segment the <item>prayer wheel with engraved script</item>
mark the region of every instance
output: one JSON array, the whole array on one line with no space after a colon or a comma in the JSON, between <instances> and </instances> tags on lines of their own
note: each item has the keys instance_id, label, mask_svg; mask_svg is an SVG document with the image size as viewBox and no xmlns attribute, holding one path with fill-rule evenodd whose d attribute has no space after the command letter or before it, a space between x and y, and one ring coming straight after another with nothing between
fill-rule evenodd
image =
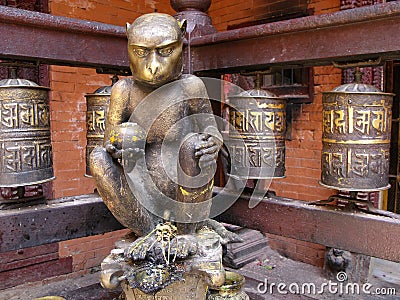
<instances>
[{"instance_id":1,"label":"prayer wheel with engraved script","mask_svg":"<svg viewBox=\"0 0 400 300\"><path fill-rule=\"evenodd\" d=\"M259 89L255 89L240 93L239 95L229 97L230 103L230 117L229 144L232 168L231 175L240 178L256 179L269 178L280 178L284 177L285 171L285 148L286 126L286 99L278 97L274 93Z\"/></svg>"},{"instance_id":2,"label":"prayer wheel with engraved script","mask_svg":"<svg viewBox=\"0 0 400 300\"><path fill-rule=\"evenodd\" d=\"M22 79L5 79L0 81L0 149L1 153L0 168L0 187L11 187L43 183L54 179L52 163L52 149L50 135L50 128L48 98L48 88L39 86L35 83L31 81Z\"/></svg>"},{"instance_id":3,"label":"prayer wheel with engraved script","mask_svg":"<svg viewBox=\"0 0 400 300\"><path fill-rule=\"evenodd\" d=\"M86 136L87 140L86 153L86 172L85 176L91 177L91 171L89 165L89 160L90 154L95 147L103 145L104 133L105 132L106 120L110 99L111 91L113 84L118 80L118 76L114 76L112 80L112 85L98 88L94 93L86 95L87 111L86 120L87 128L87 132Z\"/></svg>"},{"instance_id":4,"label":"prayer wheel with engraved script","mask_svg":"<svg viewBox=\"0 0 400 300\"><path fill-rule=\"evenodd\" d=\"M321 185L335 189L347 191L375 191L390 188L388 175L389 169L389 154L391 131L391 113L393 94L383 92L374 86L360 83L343 84L329 92L323 92L323 137ZM356 77L361 76L356 73Z\"/></svg>"}]
</instances>

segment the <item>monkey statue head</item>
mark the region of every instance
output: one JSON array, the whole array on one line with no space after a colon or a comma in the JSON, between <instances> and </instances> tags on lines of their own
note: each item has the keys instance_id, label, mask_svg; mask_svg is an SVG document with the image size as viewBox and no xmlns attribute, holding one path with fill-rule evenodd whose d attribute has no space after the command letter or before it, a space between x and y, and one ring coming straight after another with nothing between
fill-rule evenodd
<instances>
[{"instance_id":1,"label":"monkey statue head","mask_svg":"<svg viewBox=\"0 0 400 300\"><path fill-rule=\"evenodd\" d=\"M185 33L186 21L181 23L171 16L166 14L156 13L151 13L140 16L131 24L127 23L126 28L128 40L128 50L130 65L134 80L141 83L155 87L158 87L179 77L182 73L182 59L183 37Z\"/></svg>"}]
</instances>

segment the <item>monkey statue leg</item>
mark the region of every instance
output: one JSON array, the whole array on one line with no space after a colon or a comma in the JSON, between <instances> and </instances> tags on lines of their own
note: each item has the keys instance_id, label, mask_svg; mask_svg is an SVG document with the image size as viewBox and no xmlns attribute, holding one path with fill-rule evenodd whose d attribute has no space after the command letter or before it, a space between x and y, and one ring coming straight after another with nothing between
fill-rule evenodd
<instances>
[{"instance_id":1,"label":"monkey statue leg","mask_svg":"<svg viewBox=\"0 0 400 300\"><path fill-rule=\"evenodd\" d=\"M201 142L200 135L191 135L183 144L179 153L179 162L182 171L189 176L197 176L197 179L194 181L184 176L184 174L178 172L178 176L180 184L177 193L177 201L184 202L197 203L206 201L212 199L213 178L216 168L216 164L209 166L202 170L199 166L199 159L194 155L195 147ZM187 209L181 212L185 214L201 214L206 217L203 218L204 221L196 224L178 224L178 233L180 228L182 233L191 233L202 226L206 226L214 230L220 237L221 243L224 244L235 242L242 242L243 240L236 234L227 230L223 225L215 220L209 219L208 217L210 213L211 201L206 205L199 207L198 211L190 211ZM189 188L184 185L199 186L195 188ZM202 176L199 176L201 172ZM181 179L179 176L181 174Z\"/></svg>"},{"instance_id":2,"label":"monkey statue leg","mask_svg":"<svg viewBox=\"0 0 400 300\"><path fill-rule=\"evenodd\" d=\"M157 177L161 182L158 187L172 196L173 195L178 204L169 211L170 220L176 223L176 237L172 238L171 242L168 246L168 251L172 257L183 259L197 252L197 242L196 233L198 225L204 220L208 219L211 205L212 190L213 182L213 166L206 170L201 170L199 166L199 158L195 156L196 148L202 141L200 135L196 134L192 134L181 145L178 156L179 165L178 168L178 185L167 178L167 174L159 171L161 151L148 152L146 157L147 163L149 163L154 174L164 174L165 178L161 177ZM154 235L150 234L133 242L125 252L125 255L135 261L145 259L147 254L152 252L150 248L161 247L156 240ZM162 208L164 204L157 202L161 199L154 199L157 204ZM171 187L175 190L172 193Z\"/></svg>"},{"instance_id":3,"label":"monkey statue leg","mask_svg":"<svg viewBox=\"0 0 400 300\"><path fill-rule=\"evenodd\" d=\"M95 180L98 192L106 205L119 222L124 226L132 230L136 234L140 236L146 234L154 228L157 222L157 218L144 208L137 200L130 189L122 167L119 162L111 157L104 147L97 147L92 152L90 156L90 166L92 174Z\"/></svg>"},{"instance_id":4,"label":"monkey statue leg","mask_svg":"<svg viewBox=\"0 0 400 300\"><path fill-rule=\"evenodd\" d=\"M210 166L202 170L199 165L199 158L195 157L196 147L202 142L200 134L192 134L183 142L179 150L178 171L177 201L182 203L182 210L176 213L186 220L187 220L189 216L193 216L193 219L202 220L208 219L210 213L213 183L213 178L216 166ZM195 233L199 223L182 223L177 224L178 234L190 234ZM186 203L199 204L197 205L185 206Z\"/></svg>"}]
</instances>

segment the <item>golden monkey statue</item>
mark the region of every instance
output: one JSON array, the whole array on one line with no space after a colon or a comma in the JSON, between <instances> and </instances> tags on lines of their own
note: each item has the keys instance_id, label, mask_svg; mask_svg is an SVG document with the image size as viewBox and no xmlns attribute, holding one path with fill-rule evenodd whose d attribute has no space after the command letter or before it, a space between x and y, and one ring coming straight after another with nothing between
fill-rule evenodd
<instances>
[{"instance_id":1,"label":"golden monkey statue","mask_svg":"<svg viewBox=\"0 0 400 300\"><path fill-rule=\"evenodd\" d=\"M216 127L206 89L202 80L192 75L182 75L182 49L185 23L181 24L168 14L152 13L137 18L131 25L127 24L128 50L132 78L126 78L119 81L113 86L107 119L104 146L93 149L90 159L90 167L100 195L107 206L119 222L141 237L124 249L124 259L134 261L141 268L149 262L153 266L176 259L186 259L200 269L207 264L205 257L214 251L210 259L218 261L221 255L220 244L215 242L215 237L222 242L240 240L236 235L228 231L218 222L208 219L211 204L207 202L212 196L212 179L215 169L218 152L222 144L222 139ZM114 287L116 273L120 278L127 278L120 269L114 269L115 260L111 258L112 264L106 259L103 275L102 284L107 287ZM224 277L222 265L212 271L211 285L222 285ZM156 284L151 287L142 287L144 291L154 292L167 284ZM134 132L125 144L120 139L130 127ZM199 241L205 241L208 246L199 245ZM131 287L135 287L135 280L131 278ZM196 177L194 186L189 177ZM204 247L212 250L204 257L206 251ZM197 114L201 117L191 118Z\"/></svg>"}]
</instances>

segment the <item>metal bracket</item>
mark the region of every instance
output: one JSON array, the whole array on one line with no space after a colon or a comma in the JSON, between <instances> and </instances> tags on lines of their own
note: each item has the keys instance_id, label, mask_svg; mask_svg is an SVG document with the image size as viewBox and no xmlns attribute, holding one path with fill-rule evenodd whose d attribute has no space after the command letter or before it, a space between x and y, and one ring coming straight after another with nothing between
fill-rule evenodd
<instances>
[{"instance_id":1,"label":"metal bracket","mask_svg":"<svg viewBox=\"0 0 400 300\"><path fill-rule=\"evenodd\" d=\"M18 67L31 68L35 68L39 66L40 65L39 61L29 62L20 61L10 60L4 60L4 59L0 61L0 66L13 67Z\"/></svg>"},{"instance_id":2,"label":"metal bracket","mask_svg":"<svg viewBox=\"0 0 400 300\"><path fill-rule=\"evenodd\" d=\"M356 193L352 192L354 193L350 193L350 196L336 195L331 196L326 200L320 200L312 202L308 202L307 205L326 206L333 206L350 210L354 210L363 212L369 214L376 215L393 218L393 219L400 220L400 215L387 211L385 211L375 208L371 202L367 200L356 199Z\"/></svg>"},{"instance_id":3,"label":"metal bracket","mask_svg":"<svg viewBox=\"0 0 400 300\"><path fill-rule=\"evenodd\" d=\"M96 73L101 74L108 74L124 76L128 76L132 75L131 71L129 68L125 69L120 68L116 69L110 68L96 68Z\"/></svg>"},{"instance_id":4,"label":"metal bracket","mask_svg":"<svg viewBox=\"0 0 400 300\"><path fill-rule=\"evenodd\" d=\"M378 57L378 58L365 61L359 61L347 62L343 63L332 61L333 66L337 68L343 69L355 67L373 67L381 65L384 63L382 57Z\"/></svg>"}]
</instances>

